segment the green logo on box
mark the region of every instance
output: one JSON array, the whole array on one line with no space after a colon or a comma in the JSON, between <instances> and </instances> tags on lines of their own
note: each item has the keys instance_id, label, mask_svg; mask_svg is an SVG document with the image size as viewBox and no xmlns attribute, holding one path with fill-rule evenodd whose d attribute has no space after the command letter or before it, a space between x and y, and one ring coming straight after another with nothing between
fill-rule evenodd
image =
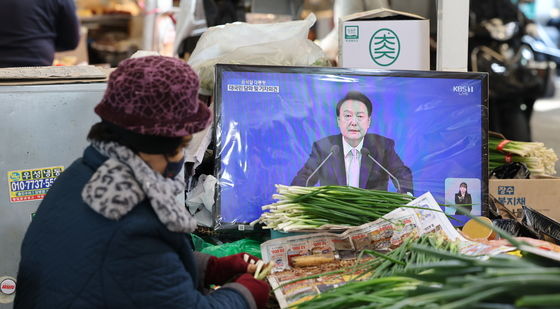
<instances>
[{"instance_id":1,"label":"green logo on box","mask_svg":"<svg viewBox=\"0 0 560 309\"><path fill-rule=\"evenodd\" d=\"M370 55L373 61L377 64L381 66L388 66L394 63L398 59L400 52L401 47L399 38L395 32L390 29L386 28L382 28L375 32L372 36L370 40L369 47Z\"/></svg>"},{"instance_id":2,"label":"green logo on box","mask_svg":"<svg viewBox=\"0 0 560 309\"><path fill-rule=\"evenodd\" d=\"M359 26L345 26L345 31L344 36L345 34L345 39L358 39L359 37Z\"/></svg>"}]
</instances>

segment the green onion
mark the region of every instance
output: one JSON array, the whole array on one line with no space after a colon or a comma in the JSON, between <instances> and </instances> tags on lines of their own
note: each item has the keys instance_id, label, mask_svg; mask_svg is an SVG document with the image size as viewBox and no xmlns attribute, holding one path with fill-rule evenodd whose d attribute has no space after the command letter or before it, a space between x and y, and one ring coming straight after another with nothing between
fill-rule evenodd
<instances>
[{"instance_id":1,"label":"green onion","mask_svg":"<svg viewBox=\"0 0 560 309\"><path fill-rule=\"evenodd\" d=\"M503 255L476 258L429 247L424 245L412 244L409 251L426 254L442 261L412 264L394 276L349 283L339 288L332 289L305 303L297 306L302 309L328 307L329 303L334 303L354 295L351 302L345 303L344 308L387 308L391 309L414 308L442 308L446 309L463 308L501 308L505 306L541 307L560 308L560 295L557 290L560 285L560 265L553 267L545 267L525 257L520 258L512 256ZM378 279L385 279L385 282L394 282L393 286L376 284ZM377 298L368 298L369 294ZM381 295L391 295L386 297Z\"/></svg>"},{"instance_id":2,"label":"green onion","mask_svg":"<svg viewBox=\"0 0 560 309\"><path fill-rule=\"evenodd\" d=\"M550 304L560 304L560 294L545 294L541 295L532 295L524 296L520 298L515 302L515 306L521 307L525 306L526 307L537 307L550 306Z\"/></svg>"},{"instance_id":3,"label":"green onion","mask_svg":"<svg viewBox=\"0 0 560 309\"><path fill-rule=\"evenodd\" d=\"M504 140L493 137L489 137L488 141L489 151L489 171L506 163L515 162L525 163L531 172L532 173L537 175L539 174L552 175L556 174L555 168L555 164L558 158L554 150L544 147L544 143L534 142L525 142Z\"/></svg>"},{"instance_id":4,"label":"green onion","mask_svg":"<svg viewBox=\"0 0 560 309\"><path fill-rule=\"evenodd\" d=\"M277 194L272 195L277 202L261 207L269 211L262 214L260 218L250 224L254 224L259 222L264 224L264 228L274 229L287 232L296 230L315 229L327 224L346 226L356 226L377 220L397 208L404 207L425 209L420 207L406 205L415 198L409 195L378 190L369 190L344 186L305 187L277 185Z\"/></svg>"}]
</instances>

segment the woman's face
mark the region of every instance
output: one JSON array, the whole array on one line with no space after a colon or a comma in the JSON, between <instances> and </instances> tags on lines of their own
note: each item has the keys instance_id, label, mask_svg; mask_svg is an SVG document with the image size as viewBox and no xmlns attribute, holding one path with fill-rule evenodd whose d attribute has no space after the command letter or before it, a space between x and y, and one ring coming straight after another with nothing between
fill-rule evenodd
<instances>
[{"instance_id":1,"label":"woman's face","mask_svg":"<svg viewBox=\"0 0 560 309\"><path fill-rule=\"evenodd\" d=\"M465 193L467 190L467 188L463 186L460 186L460 190L461 194L465 194Z\"/></svg>"}]
</instances>

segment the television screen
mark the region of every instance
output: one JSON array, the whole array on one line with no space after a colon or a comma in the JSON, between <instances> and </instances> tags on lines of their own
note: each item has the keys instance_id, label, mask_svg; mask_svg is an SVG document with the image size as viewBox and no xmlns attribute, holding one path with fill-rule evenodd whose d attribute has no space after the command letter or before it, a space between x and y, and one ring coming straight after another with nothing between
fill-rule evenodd
<instances>
[{"instance_id":1,"label":"television screen","mask_svg":"<svg viewBox=\"0 0 560 309\"><path fill-rule=\"evenodd\" d=\"M276 191L275 184L308 186L325 185L348 185L371 189L398 191L419 196L429 190L441 205L460 205L474 215L481 215L487 203L487 109L488 81L486 73L465 73L410 71L383 71L337 68L216 65L217 81L215 96L216 174L218 179L217 200L214 217L217 228L226 228L251 222L260 216L262 206L273 202L272 196ZM455 224L462 225L469 217L455 214L455 208L442 206L445 212L456 217Z\"/></svg>"}]
</instances>

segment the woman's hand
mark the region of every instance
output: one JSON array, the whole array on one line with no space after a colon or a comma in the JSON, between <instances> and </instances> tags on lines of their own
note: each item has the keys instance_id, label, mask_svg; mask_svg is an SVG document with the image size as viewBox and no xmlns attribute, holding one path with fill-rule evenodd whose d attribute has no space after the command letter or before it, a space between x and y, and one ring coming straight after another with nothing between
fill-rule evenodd
<instances>
[{"instance_id":1,"label":"woman's hand","mask_svg":"<svg viewBox=\"0 0 560 309\"><path fill-rule=\"evenodd\" d=\"M243 257L244 261L248 262L247 270L246 272L250 274L254 274L256 271L258 266L257 265L257 261L258 263L259 259L253 256L246 253L243 253Z\"/></svg>"},{"instance_id":2,"label":"woman's hand","mask_svg":"<svg viewBox=\"0 0 560 309\"><path fill-rule=\"evenodd\" d=\"M245 273L254 274L257 268L256 264L260 259L247 253L240 253L237 254L220 258L212 257L209 259L206 271L206 278L205 282L207 285L214 284L223 284L238 275Z\"/></svg>"}]
</instances>

